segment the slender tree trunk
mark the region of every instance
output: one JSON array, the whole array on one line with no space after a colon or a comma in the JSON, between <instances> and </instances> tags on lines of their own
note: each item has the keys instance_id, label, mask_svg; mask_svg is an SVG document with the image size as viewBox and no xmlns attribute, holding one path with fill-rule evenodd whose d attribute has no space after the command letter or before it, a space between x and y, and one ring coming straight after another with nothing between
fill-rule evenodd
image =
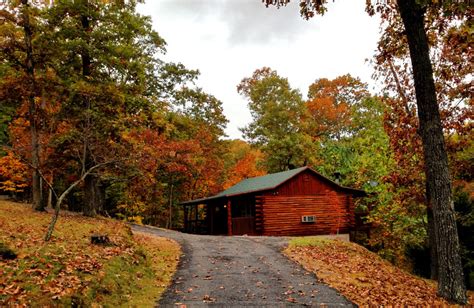
<instances>
[{"instance_id":1,"label":"slender tree trunk","mask_svg":"<svg viewBox=\"0 0 474 308\"><path fill-rule=\"evenodd\" d=\"M50 189L48 189L48 196L47 203L46 207L49 208L53 208L52 202L53 200L53 191Z\"/></svg>"},{"instance_id":2,"label":"slender tree trunk","mask_svg":"<svg viewBox=\"0 0 474 308\"><path fill-rule=\"evenodd\" d=\"M94 166L87 170L88 171L84 170L83 173L80 178L71 184L59 197L55 194L57 198L55 205L54 213L46 234L45 237L45 241L49 241L50 240L55 227L55 225L58 219L62 202L75 187L80 183L94 170L102 166L108 164L106 163L102 163ZM51 184L48 185L51 190L53 189Z\"/></svg>"},{"instance_id":3,"label":"slender tree trunk","mask_svg":"<svg viewBox=\"0 0 474 308\"><path fill-rule=\"evenodd\" d=\"M170 185L169 194L169 215L168 228L171 229L172 227L172 214L173 196L173 184L171 181Z\"/></svg>"},{"instance_id":4,"label":"slender tree trunk","mask_svg":"<svg viewBox=\"0 0 474 308\"><path fill-rule=\"evenodd\" d=\"M417 0L397 0L398 6L405 29L409 47L413 71L420 127L419 132L422 138L425 161L425 167L427 186L434 219L434 227L438 261L438 294L446 299L459 303L466 303L467 300L460 255L460 249L453 203L451 195L451 183L442 127L435 89L432 67L429 56L429 47L424 25L424 18L425 10Z\"/></svg>"},{"instance_id":5,"label":"slender tree trunk","mask_svg":"<svg viewBox=\"0 0 474 308\"><path fill-rule=\"evenodd\" d=\"M29 116L31 140L31 164L33 168L32 175L32 194L33 208L40 211L44 211L44 205L41 199L41 187L39 170L40 162L40 150L37 121L37 110L35 102L35 94L36 90L34 61L33 57L32 36L32 30L29 12L30 6L27 0L21 0L22 6L22 23L24 34L24 40L26 48L26 68L30 86L30 93L28 98L29 104Z\"/></svg>"}]
</instances>

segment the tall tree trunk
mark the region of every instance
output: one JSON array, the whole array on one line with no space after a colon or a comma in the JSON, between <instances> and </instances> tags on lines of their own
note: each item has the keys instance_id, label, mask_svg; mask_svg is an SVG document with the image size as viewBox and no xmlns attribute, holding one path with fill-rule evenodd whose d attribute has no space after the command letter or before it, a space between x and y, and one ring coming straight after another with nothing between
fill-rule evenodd
<instances>
[{"instance_id":1,"label":"tall tree trunk","mask_svg":"<svg viewBox=\"0 0 474 308\"><path fill-rule=\"evenodd\" d=\"M91 173L85 178L84 183L83 195L84 195L83 213L84 215L93 217L102 211L103 205L103 198L101 198L101 193L99 185L100 180L97 174L93 174ZM91 58L87 47L81 50L82 70L82 75L86 80L91 74ZM85 14L80 16L81 27L86 37L87 46L89 43L89 32L91 31L90 22L90 17ZM84 155L85 153L84 160L85 168L89 168L96 163L92 159L89 148L87 144L87 140L85 140ZM88 129L92 129L91 118L86 118L86 126ZM88 0L82 0L82 3L86 8L89 4ZM87 99L85 108L89 109L91 108L89 99L88 101Z\"/></svg>"},{"instance_id":2,"label":"tall tree trunk","mask_svg":"<svg viewBox=\"0 0 474 308\"><path fill-rule=\"evenodd\" d=\"M436 241L436 236L434 220L432 207L431 196L430 190L428 185L426 183L426 197L427 215L428 231L427 229L428 237L428 241L430 253L430 278L433 280L438 280L438 259Z\"/></svg>"},{"instance_id":3,"label":"tall tree trunk","mask_svg":"<svg viewBox=\"0 0 474 308\"><path fill-rule=\"evenodd\" d=\"M427 188L433 213L438 262L438 294L446 299L459 303L466 303L467 300L460 255L460 250L451 191L451 183L442 127L435 89L432 67L429 56L429 47L424 25L425 10L417 0L398 0L397 2L400 14L403 21L408 42L413 70L419 121L420 125L419 130L423 144Z\"/></svg>"},{"instance_id":4,"label":"tall tree trunk","mask_svg":"<svg viewBox=\"0 0 474 308\"><path fill-rule=\"evenodd\" d=\"M44 211L44 204L41 199L41 188L39 168L40 166L40 150L37 121L37 110L35 102L36 85L35 82L35 73L32 42L32 30L29 11L30 7L28 0L21 0L22 6L22 23L24 34L24 40L26 48L26 68L30 86L30 93L28 98L29 104L29 116L31 140L31 164L33 168L32 175L32 186L33 208L40 211Z\"/></svg>"},{"instance_id":5,"label":"tall tree trunk","mask_svg":"<svg viewBox=\"0 0 474 308\"><path fill-rule=\"evenodd\" d=\"M103 198L102 191L100 185L100 180L98 176L90 174L85 177L84 184L84 194L83 215L93 217L102 212L103 212Z\"/></svg>"},{"instance_id":6,"label":"tall tree trunk","mask_svg":"<svg viewBox=\"0 0 474 308\"><path fill-rule=\"evenodd\" d=\"M433 213L431 206L430 205L427 209L428 227L429 247L430 251L430 278L434 280L438 280L438 270L439 268L438 263L438 259L436 241L436 237L434 220Z\"/></svg>"}]
</instances>

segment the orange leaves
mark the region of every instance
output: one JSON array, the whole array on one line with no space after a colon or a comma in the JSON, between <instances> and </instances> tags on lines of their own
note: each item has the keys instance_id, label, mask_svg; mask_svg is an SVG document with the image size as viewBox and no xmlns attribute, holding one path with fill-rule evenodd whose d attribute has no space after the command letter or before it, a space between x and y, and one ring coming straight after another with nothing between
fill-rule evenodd
<instances>
[{"instance_id":1,"label":"orange leaves","mask_svg":"<svg viewBox=\"0 0 474 308\"><path fill-rule=\"evenodd\" d=\"M252 151L247 153L244 157L237 161L235 165L229 170L229 177L224 185L224 190L234 185L244 179L254 177L265 175L267 173L263 170L257 167L257 163L262 160L263 154L259 151Z\"/></svg>"},{"instance_id":2,"label":"orange leaves","mask_svg":"<svg viewBox=\"0 0 474 308\"><path fill-rule=\"evenodd\" d=\"M323 241L319 245L304 247L289 247L285 253L309 270L315 273L319 279L333 287L358 305L365 306L378 305L415 306L438 305L448 305L446 301L436 295L436 282L420 278L407 273L393 266L376 255L362 247L355 244L336 241Z\"/></svg>"},{"instance_id":3,"label":"orange leaves","mask_svg":"<svg viewBox=\"0 0 474 308\"><path fill-rule=\"evenodd\" d=\"M314 138L322 136L338 136L350 130L352 113L351 107L370 95L367 89L367 85L361 82L358 78L354 78L349 75L344 75L331 80L324 78L316 80L309 88L308 95L308 101L306 102L307 116L306 122L309 134Z\"/></svg>"},{"instance_id":4,"label":"orange leaves","mask_svg":"<svg viewBox=\"0 0 474 308\"><path fill-rule=\"evenodd\" d=\"M28 166L22 162L10 152L5 156L0 158L0 190L6 191L17 192L21 192L28 186L29 182Z\"/></svg>"},{"instance_id":5,"label":"orange leaves","mask_svg":"<svg viewBox=\"0 0 474 308\"><path fill-rule=\"evenodd\" d=\"M316 136L325 135L338 132L340 130L350 124L350 110L348 105L344 103L335 104L334 99L330 97L314 98L307 102L307 109L309 113L309 117L308 121L310 130L312 136Z\"/></svg>"}]
</instances>

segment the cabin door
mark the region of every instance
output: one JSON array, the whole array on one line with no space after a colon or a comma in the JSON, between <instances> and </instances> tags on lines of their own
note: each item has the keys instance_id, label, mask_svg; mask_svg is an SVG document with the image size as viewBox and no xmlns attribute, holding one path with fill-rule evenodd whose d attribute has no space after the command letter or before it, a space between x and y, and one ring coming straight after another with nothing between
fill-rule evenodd
<instances>
[{"instance_id":1,"label":"cabin door","mask_svg":"<svg viewBox=\"0 0 474 308\"><path fill-rule=\"evenodd\" d=\"M232 200L232 235L251 235L255 234L255 202L254 198L245 198Z\"/></svg>"},{"instance_id":2,"label":"cabin door","mask_svg":"<svg viewBox=\"0 0 474 308\"><path fill-rule=\"evenodd\" d=\"M227 212L226 205L224 204L218 204L212 207L213 210L212 225L212 227L211 234L218 235L223 234L227 234Z\"/></svg>"}]
</instances>

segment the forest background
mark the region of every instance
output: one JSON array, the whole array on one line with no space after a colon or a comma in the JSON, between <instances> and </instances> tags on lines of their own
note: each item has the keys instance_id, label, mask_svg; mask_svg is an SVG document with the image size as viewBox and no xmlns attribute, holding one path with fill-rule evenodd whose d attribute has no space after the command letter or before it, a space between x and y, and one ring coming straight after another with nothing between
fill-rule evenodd
<instances>
[{"instance_id":1,"label":"forest background","mask_svg":"<svg viewBox=\"0 0 474 308\"><path fill-rule=\"evenodd\" d=\"M227 140L224 131L226 123L221 101L194 84L200 72L163 60L166 43L152 28L150 18L136 13L136 2L117 3L80 1L34 2L8 1L1 10L0 115L0 192L21 200L32 200L36 209L41 210L53 204L91 216L99 214L169 228L180 228L183 220L179 202L212 195L246 178L308 165L329 178L337 175L343 185L363 189L372 194L358 203L359 212L370 211L366 221L372 225L371 237L359 239L363 244L397 265L425 276L429 276L428 226L422 145L417 131L418 123L409 55L400 20L395 15L384 20L377 53L373 60L376 65L374 76L385 86L378 94L370 93L366 83L347 74L333 79L318 78L309 88L306 100L299 90L292 88L287 79L268 67L259 68L250 76L244 77L236 89L247 101L253 119L242 131L246 140ZM434 9L427 13L426 26L430 41L431 55L449 159L465 277L468 287L474 287L474 250L473 171L474 151L472 127L472 23L467 14L446 16Z\"/></svg>"}]
</instances>

